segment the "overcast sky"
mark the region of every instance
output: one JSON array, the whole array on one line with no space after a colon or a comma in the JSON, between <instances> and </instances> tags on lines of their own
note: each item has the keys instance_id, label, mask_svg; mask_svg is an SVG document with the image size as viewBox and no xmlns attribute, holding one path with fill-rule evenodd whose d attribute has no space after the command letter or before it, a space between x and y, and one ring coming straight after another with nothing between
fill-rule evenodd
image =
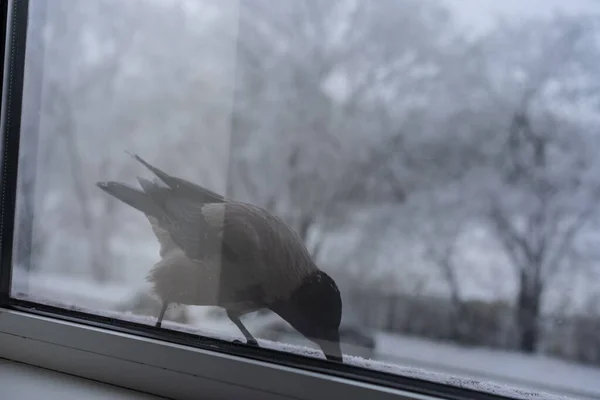
<instances>
[{"instance_id":1,"label":"overcast sky","mask_svg":"<svg viewBox=\"0 0 600 400\"><path fill-rule=\"evenodd\" d=\"M536 16L549 16L556 12L564 12L572 14L591 14L600 15L600 0L439 0L449 4L454 11L459 23L469 28L478 32L485 30L491 27L496 19L500 18L511 19L526 18Z\"/></svg>"}]
</instances>

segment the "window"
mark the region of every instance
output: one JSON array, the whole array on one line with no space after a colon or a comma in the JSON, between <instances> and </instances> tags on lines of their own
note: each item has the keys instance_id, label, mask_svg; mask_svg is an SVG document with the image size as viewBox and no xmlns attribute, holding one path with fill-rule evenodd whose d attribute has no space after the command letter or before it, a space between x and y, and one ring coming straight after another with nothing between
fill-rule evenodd
<instances>
[{"instance_id":1,"label":"window","mask_svg":"<svg viewBox=\"0 0 600 400\"><path fill-rule=\"evenodd\" d=\"M516 399L561 396L584 399L600 398L600 260L596 243L600 221L598 168L600 5L590 1L505 3L446 0L218 0L15 0L3 5L7 23L2 98L1 286L0 356L174 398L287 398Z\"/></svg>"}]
</instances>

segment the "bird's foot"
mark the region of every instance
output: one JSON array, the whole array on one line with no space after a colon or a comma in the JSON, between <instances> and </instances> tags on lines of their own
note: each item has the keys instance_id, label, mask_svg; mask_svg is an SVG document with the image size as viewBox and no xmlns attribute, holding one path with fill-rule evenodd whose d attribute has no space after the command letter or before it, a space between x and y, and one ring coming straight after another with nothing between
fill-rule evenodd
<instances>
[{"instance_id":1,"label":"bird's foot","mask_svg":"<svg viewBox=\"0 0 600 400\"><path fill-rule=\"evenodd\" d=\"M258 347L259 345L257 341L255 340L248 340L245 344L252 346ZM239 344L243 344L245 343L240 340L236 339L235 341L234 339L232 343Z\"/></svg>"}]
</instances>

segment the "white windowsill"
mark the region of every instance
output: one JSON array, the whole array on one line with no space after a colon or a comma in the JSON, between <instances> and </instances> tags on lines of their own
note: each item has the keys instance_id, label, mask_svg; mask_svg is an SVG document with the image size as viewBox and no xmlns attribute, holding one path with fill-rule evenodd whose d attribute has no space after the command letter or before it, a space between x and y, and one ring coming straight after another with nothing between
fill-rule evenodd
<instances>
[{"instance_id":1,"label":"white windowsill","mask_svg":"<svg viewBox=\"0 0 600 400\"><path fill-rule=\"evenodd\" d=\"M328 375L175 344L49 318L27 314L22 312L0 309L0 357L147 393L174 399L229 399L236 398L270 400L309 400L327 398L390 400L434 400L438 398L374 385Z\"/></svg>"},{"instance_id":2,"label":"white windowsill","mask_svg":"<svg viewBox=\"0 0 600 400\"><path fill-rule=\"evenodd\" d=\"M0 359L0 386L2 390L2 398L8 400L25 400L46 398L51 399L74 400L86 399L93 400L107 399L130 400L158 400L162 398L94 381L33 366L14 362L4 359Z\"/></svg>"}]
</instances>

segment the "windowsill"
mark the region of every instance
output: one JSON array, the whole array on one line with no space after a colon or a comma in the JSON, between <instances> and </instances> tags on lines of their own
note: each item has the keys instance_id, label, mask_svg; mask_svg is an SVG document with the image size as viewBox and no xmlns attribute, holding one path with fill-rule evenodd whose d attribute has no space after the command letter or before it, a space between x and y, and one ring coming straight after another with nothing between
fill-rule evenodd
<instances>
[{"instance_id":1,"label":"windowsill","mask_svg":"<svg viewBox=\"0 0 600 400\"><path fill-rule=\"evenodd\" d=\"M413 393L400 389L394 389L346 378L334 377L327 374L222 353L85 325L11 310L0 310L0 355L9 359L122 387L169 398L186 399L198 399L203 397L225 399L234 398L283 400L291 398L309 400L321 398L326 393L336 398L357 399L368 398L385 400L390 399L407 399L434 400L440 397Z\"/></svg>"},{"instance_id":2,"label":"windowsill","mask_svg":"<svg viewBox=\"0 0 600 400\"><path fill-rule=\"evenodd\" d=\"M396 384L407 387L392 388L390 382L382 386L353 378L272 363L250 358L165 341L13 310L0 310L0 355L5 358L109 384L113 387L123 387L168 398L195 399L205 396L212 398L299 399L310 400L321 398L326 393L337 398L358 399L367 398L378 399L431 400L443 398L480 399L526 399L540 394L473 379L465 379L408 368L402 368L394 374ZM544 399L558 399L563 397L543 394Z\"/></svg>"},{"instance_id":3,"label":"windowsill","mask_svg":"<svg viewBox=\"0 0 600 400\"><path fill-rule=\"evenodd\" d=\"M0 358L0 386L3 392L3 398L9 400L26 400L40 398L72 400L87 399L94 400L99 399L142 400L157 400L162 398L115 386L29 365L15 362Z\"/></svg>"}]
</instances>

